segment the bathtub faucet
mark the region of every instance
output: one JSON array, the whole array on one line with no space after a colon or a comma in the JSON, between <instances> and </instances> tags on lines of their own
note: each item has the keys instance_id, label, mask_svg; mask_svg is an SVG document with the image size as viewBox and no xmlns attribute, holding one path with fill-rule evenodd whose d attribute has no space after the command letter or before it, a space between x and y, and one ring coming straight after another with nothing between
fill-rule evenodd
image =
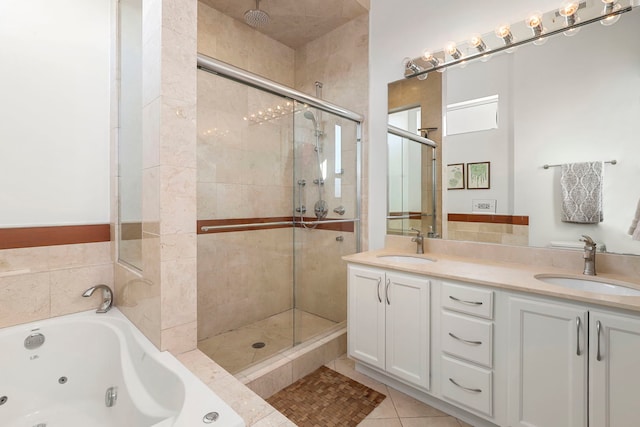
<instances>
[{"instance_id":1,"label":"bathtub faucet","mask_svg":"<svg viewBox=\"0 0 640 427\"><path fill-rule=\"evenodd\" d=\"M96 313L105 313L111 309L113 300L113 293L110 287L103 284L99 284L88 289L81 295L84 297L91 297L95 290L100 289L102 290L102 295L103 299L101 304L96 311Z\"/></svg>"}]
</instances>

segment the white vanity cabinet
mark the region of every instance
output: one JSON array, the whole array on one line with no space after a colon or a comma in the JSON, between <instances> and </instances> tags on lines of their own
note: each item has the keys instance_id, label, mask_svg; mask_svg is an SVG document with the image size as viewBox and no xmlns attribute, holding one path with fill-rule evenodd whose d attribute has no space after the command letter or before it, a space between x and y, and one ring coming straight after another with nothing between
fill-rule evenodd
<instances>
[{"instance_id":1,"label":"white vanity cabinet","mask_svg":"<svg viewBox=\"0 0 640 427\"><path fill-rule=\"evenodd\" d=\"M587 310L573 305L511 296L509 300L508 397L508 424L513 427L547 427L551 426L582 427L586 426L588 348L587 339Z\"/></svg>"},{"instance_id":2,"label":"white vanity cabinet","mask_svg":"<svg viewBox=\"0 0 640 427\"><path fill-rule=\"evenodd\" d=\"M583 307L575 304L516 297L509 297L510 332L509 363L509 426L544 427L554 425L572 427L626 427L640 424L640 408L638 387L640 383L640 370L638 366L640 351L640 317Z\"/></svg>"},{"instance_id":3,"label":"white vanity cabinet","mask_svg":"<svg viewBox=\"0 0 640 427\"><path fill-rule=\"evenodd\" d=\"M589 331L589 426L594 427L604 426L609 427L623 427L640 425L640 318L597 310L591 310L590 314Z\"/></svg>"},{"instance_id":4,"label":"white vanity cabinet","mask_svg":"<svg viewBox=\"0 0 640 427\"><path fill-rule=\"evenodd\" d=\"M399 380L429 390L430 344L430 282L428 278L375 268L349 265L348 270L348 355L353 358L394 376Z\"/></svg>"}]
</instances>

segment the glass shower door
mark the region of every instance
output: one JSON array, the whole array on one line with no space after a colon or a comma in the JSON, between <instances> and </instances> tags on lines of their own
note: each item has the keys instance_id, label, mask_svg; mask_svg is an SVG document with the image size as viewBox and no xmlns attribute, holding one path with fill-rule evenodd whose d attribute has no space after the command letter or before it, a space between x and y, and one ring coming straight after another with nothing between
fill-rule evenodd
<instances>
[{"instance_id":1,"label":"glass shower door","mask_svg":"<svg viewBox=\"0 0 640 427\"><path fill-rule=\"evenodd\" d=\"M198 347L231 373L235 373L291 347L293 343L293 297L292 192L291 177L293 173L293 101L204 71L198 71L197 207L198 211Z\"/></svg>"},{"instance_id":2,"label":"glass shower door","mask_svg":"<svg viewBox=\"0 0 640 427\"><path fill-rule=\"evenodd\" d=\"M317 109L301 106L294 115L294 242L294 343L300 343L340 325L346 321L346 264L340 257L357 252L359 238L358 163L358 123Z\"/></svg>"}]
</instances>

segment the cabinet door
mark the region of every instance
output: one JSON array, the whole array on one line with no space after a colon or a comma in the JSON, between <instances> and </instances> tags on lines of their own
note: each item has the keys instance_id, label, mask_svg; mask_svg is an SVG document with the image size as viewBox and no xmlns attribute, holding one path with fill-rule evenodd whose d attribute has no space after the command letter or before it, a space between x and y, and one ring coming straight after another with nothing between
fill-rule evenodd
<instances>
[{"instance_id":1,"label":"cabinet door","mask_svg":"<svg viewBox=\"0 0 640 427\"><path fill-rule=\"evenodd\" d=\"M418 277L392 273L387 273L386 277L384 298L386 306L386 370L397 377L426 389L429 389L429 339L430 335L429 316L429 280Z\"/></svg>"},{"instance_id":2,"label":"cabinet door","mask_svg":"<svg viewBox=\"0 0 640 427\"><path fill-rule=\"evenodd\" d=\"M638 366L638 361L640 357L640 319L615 314L593 311L590 314L590 351L589 355L590 363L590 425L601 427L626 427L640 424L640 405L639 401L640 373Z\"/></svg>"},{"instance_id":3,"label":"cabinet door","mask_svg":"<svg viewBox=\"0 0 640 427\"><path fill-rule=\"evenodd\" d=\"M508 411L509 425L513 427L547 427L552 426L575 427L585 427L587 422L586 406L587 402L587 368L588 364L586 310L572 305L547 302L511 297L509 301L508 398Z\"/></svg>"},{"instance_id":4,"label":"cabinet door","mask_svg":"<svg viewBox=\"0 0 640 427\"><path fill-rule=\"evenodd\" d=\"M348 354L353 358L381 369L385 369L385 314L384 291L384 271L349 265L348 272Z\"/></svg>"}]
</instances>

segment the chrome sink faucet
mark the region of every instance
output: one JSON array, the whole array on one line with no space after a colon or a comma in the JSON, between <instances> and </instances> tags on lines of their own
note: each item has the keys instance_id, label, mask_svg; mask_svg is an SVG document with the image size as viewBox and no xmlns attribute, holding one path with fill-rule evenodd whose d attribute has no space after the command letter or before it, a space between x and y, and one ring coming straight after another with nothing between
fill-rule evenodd
<instances>
[{"instance_id":1,"label":"chrome sink faucet","mask_svg":"<svg viewBox=\"0 0 640 427\"><path fill-rule=\"evenodd\" d=\"M583 274L586 275L595 276L596 274L595 264L596 258L596 244L589 235L582 235L581 241L585 243L583 257L585 261L584 269Z\"/></svg>"},{"instance_id":2,"label":"chrome sink faucet","mask_svg":"<svg viewBox=\"0 0 640 427\"><path fill-rule=\"evenodd\" d=\"M99 284L88 289L81 295L84 297L91 297L95 290L100 289L102 290L102 302L96 311L96 313L105 313L112 308L113 297L113 293L110 287L103 284Z\"/></svg>"},{"instance_id":3,"label":"chrome sink faucet","mask_svg":"<svg viewBox=\"0 0 640 427\"><path fill-rule=\"evenodd\" d=\"M417 246L416 251L417 254L424 254L424 236L421 231L415 228L411 228L412 231L416 231L417 235L411 239L411 241L416 243Z\"/></svg>"}]
</instances>

